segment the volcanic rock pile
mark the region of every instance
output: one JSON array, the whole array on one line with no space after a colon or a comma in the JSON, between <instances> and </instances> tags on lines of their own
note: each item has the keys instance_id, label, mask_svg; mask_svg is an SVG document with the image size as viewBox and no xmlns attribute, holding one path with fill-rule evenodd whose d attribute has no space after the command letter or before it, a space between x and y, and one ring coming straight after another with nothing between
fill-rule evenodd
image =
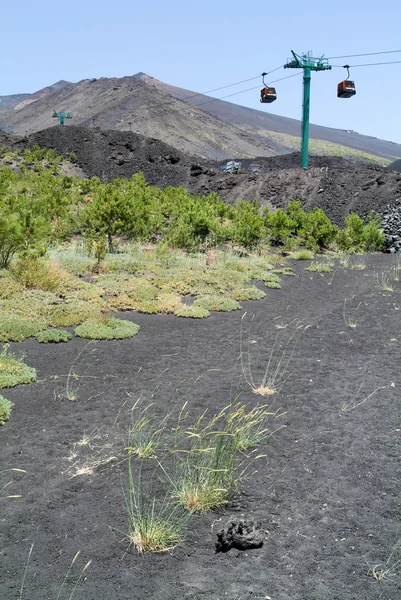
<instances>
[{"instance_id":1,"label":"volcanic rock pile","mask_svg":"<svg viewBox=\"0 0 401 600\"><path fill-rule=\"evenodd\" d=\"M382 229L386 235L385 242L385 246L388 252L395 253L401 250L401 198L397 198L393 206L389 205L388 204L382 218Z\"/></svg>"}]
</instances>

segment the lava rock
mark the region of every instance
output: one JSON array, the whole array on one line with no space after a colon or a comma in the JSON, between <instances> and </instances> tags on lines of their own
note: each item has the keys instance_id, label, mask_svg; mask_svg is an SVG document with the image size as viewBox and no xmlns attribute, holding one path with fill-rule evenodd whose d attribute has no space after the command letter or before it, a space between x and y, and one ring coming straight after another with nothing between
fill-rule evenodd
<instances>
[{"instance_id":1,"label":"lava rock","mask_svg":"<svg viewBox=\"0 0 401 600\"><path fill-rule=\"evenodd\" d=\"M263 545L263 534L260 528L260 524L252 520L243 520L233 519L227 523L225 527L217 533L216 552L228 552L231 548L235 548L239 550L243 550L259 548Z\"/></svg>"}]
</instances>

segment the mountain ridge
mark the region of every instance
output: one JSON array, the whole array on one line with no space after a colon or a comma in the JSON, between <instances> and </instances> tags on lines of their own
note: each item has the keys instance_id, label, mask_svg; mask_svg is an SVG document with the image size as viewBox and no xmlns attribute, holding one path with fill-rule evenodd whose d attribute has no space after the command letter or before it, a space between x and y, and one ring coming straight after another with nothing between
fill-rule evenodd
<instances>
[{"instance_id":1,"label":"mountain ridge","mask_svg":"<svg viewBox=\"0 0 401 600\"><path fill-rule=\"evenodd\" d=\"M298 149L300 142L300 121L209 97L164 83L140 71L134 75L118 78L85 79L75 83L62 80L33 94L0 97L0 128L9 133L23 136L54 126L53 111L66 110L73 115L73 124L109 130L130 131L168 143L186 154L204 159L222 160L232 158L248 158L288 153ZM310 153L350 157L365 162L375 159L383 164L392 162L401 157L401 145L354 132L310 124Z\"/></svg>"}]
</instances>

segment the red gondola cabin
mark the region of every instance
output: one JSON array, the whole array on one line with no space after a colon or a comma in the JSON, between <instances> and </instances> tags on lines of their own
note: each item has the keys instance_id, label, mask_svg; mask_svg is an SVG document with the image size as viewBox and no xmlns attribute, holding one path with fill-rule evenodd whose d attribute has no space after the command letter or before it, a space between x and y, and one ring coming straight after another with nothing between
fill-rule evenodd
<instances>
[{"instance_id":1,"label":"red gondola cabin","mask_svg":"<svg viewBox=\"0 0 401 600\"><path fill-rule=\"evenodd\" d=\"M337 87L337 96L340 98L349 98L355 95L356 93L355 85L354 81L349 80L345 80L341 82L340 82Z\"/></svg>"},{"instance_id":2,"label":"red gondola cabin","mask_svg":"<svg viewBox=\"0 0 401 600\"><path fill-rule=\"evenodd\" d=\"M265 103L270 103L276 100L277 97L275 88L273 87L264 87L261 91L261 95L260 102Z\"/></svg>"}]
</instances>

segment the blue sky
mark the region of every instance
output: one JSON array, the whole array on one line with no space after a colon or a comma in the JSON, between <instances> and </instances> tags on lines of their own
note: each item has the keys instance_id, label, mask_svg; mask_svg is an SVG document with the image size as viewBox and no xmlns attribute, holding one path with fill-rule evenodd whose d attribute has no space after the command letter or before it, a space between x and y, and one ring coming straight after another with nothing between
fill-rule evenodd
<instances>
[{"instance_id":1,"label":"blue sky","mask_svg":"<svg viewBox=\"0 0 401 600\"><path fill-rule=\"evenodd\" d=\"M3 53L0 95L35 91L61 79L73 81L95 77L119 77L143 71L167 83L199 92L203 92L253 77L284 64L294 49L298 54L311 50L314 56L339 56L401 49L401 2L390 0L382 4L339 0L335 3L282 1L273 3L268 1L206 0L195 2L179 0L145 2L122 0L118 2L85 0L57 2L44 0L21 0L3 5L0 29ZM347 129L401 143L400 99L401 95L401 63L391 65L351 68L351 77L356 82L357 96L348 100L336 99L336 85L347 73L342 67L312 75L311 102L311 122L336 128ZM301 118L302 92L302 76L275 83L279 99L272 105L259 104L259 79L212 94L219 97L255 86L254 90L227 99L235 103L293 118ZM330 60L333 65L352 65L401 60L401 53ZM275 79L297 73L289 70L279 70L271 76Z\"/></svg>"}]
</instances>

